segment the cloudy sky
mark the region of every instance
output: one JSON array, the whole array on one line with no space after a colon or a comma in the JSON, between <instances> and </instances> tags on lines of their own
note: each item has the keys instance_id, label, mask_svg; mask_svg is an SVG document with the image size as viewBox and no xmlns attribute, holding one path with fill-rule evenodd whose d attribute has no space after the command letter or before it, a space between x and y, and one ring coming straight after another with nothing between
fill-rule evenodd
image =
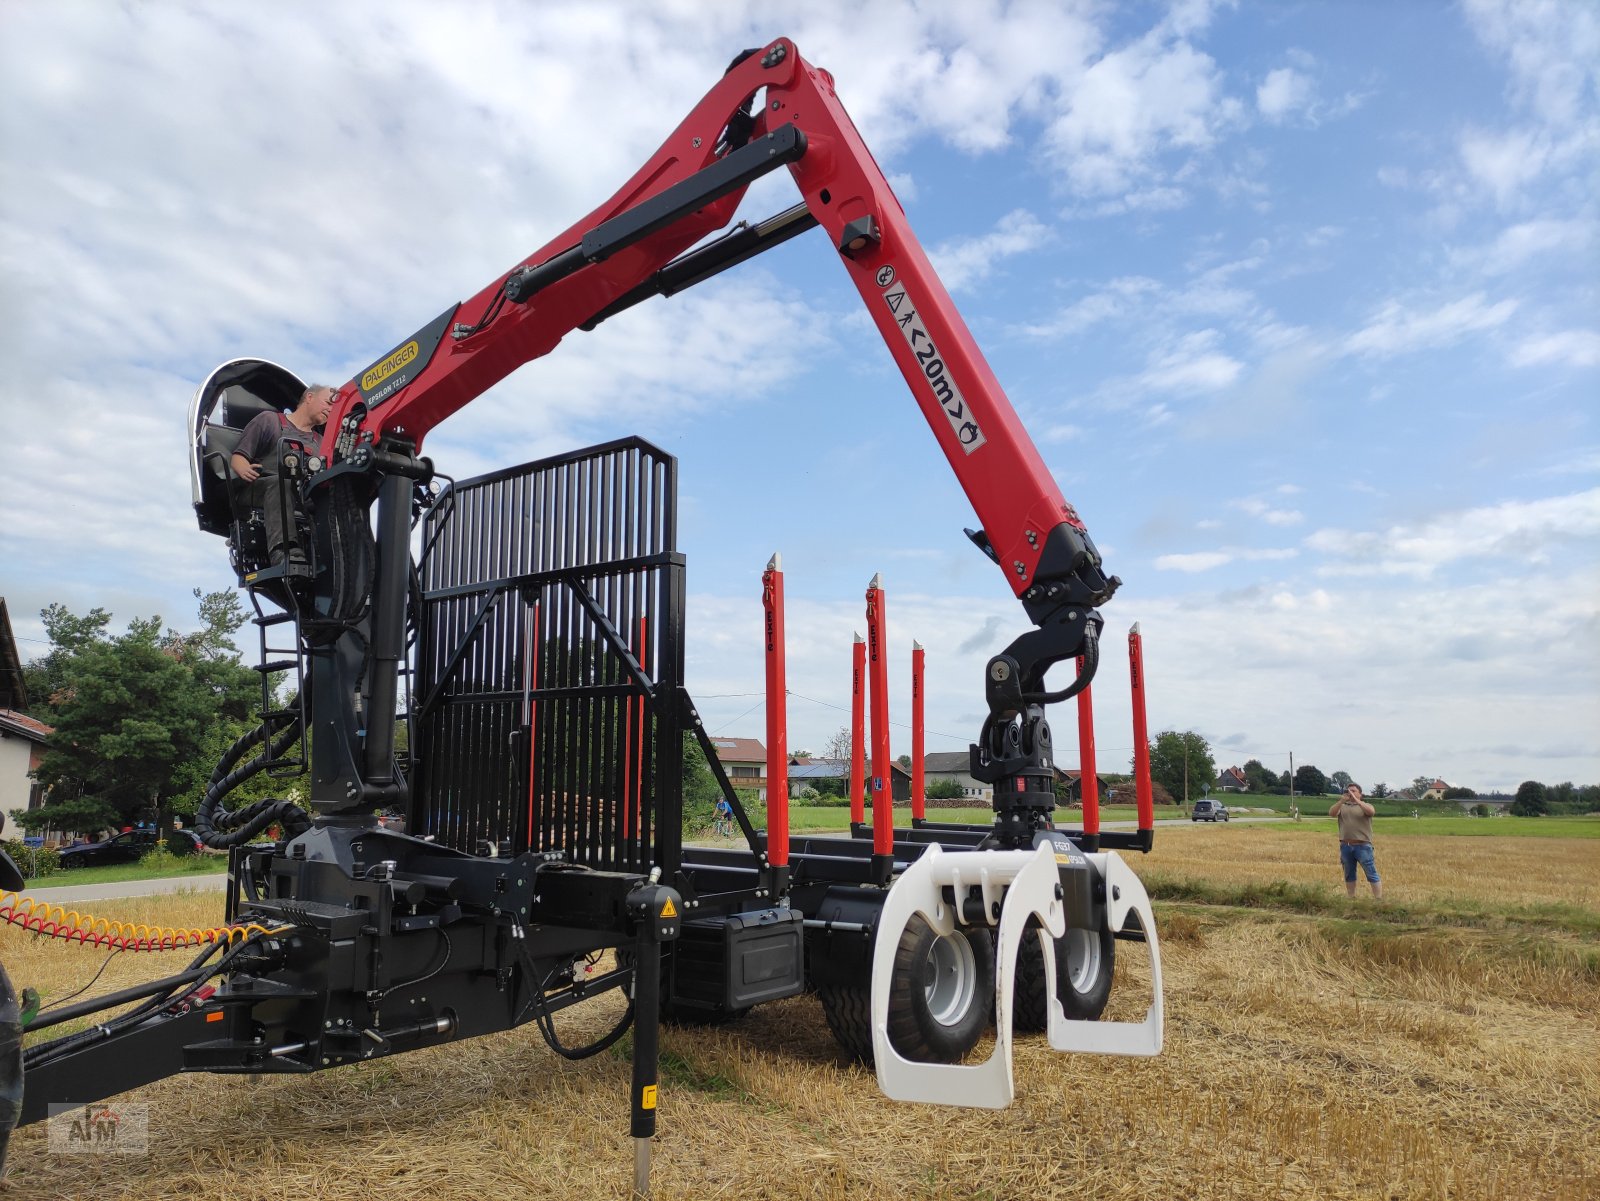
<instances>
[{"instance_id":1,"label":"cloudy sky","mask_svg":"<svg viewBox=\"0 0 1600 1201\"><path fill-rule=\"evenodd\" d=\"M185 410L196 384L227 358L264 356L310 379L342 382L451 303L472 294L617 189L742 50L784 34L828 70L1014 404L1125 587L1106 611L1110 649L1096 697L1102 769L1125 769L1130 747L1124 631L1137 620L1145 633L1151 728L1198 729L1226 762L1307 763L1396 786L1424 773L1483 788L1600 777L1600 14L1581 0L1442 3L819 3L774 24L765 5L694 3L111 3L107 0L3 0L0 20L0 580L25 657L43 651L42 605L192 620L191 589L229 586L224 545L194 527L186 479ZM644 306L530 365L437 429L427 451L456 477L635 432L678 454L691 592L689 682L712 729L761 736L760 571L775 549L788 569L791 746L819 747L847 719L850 643L874 571L888 587L894 721L908 721L911 639L928 647L929 750L962 749L981 722L983 662L1026 625L1003 577L960 534L972 513L823 235L814 232L690 294ZM786 176L756 186L740 215L758 219L795 202ZM1073 759L1075 721L1061 713L1057 744Z\"/></svg>"}]
</instances>

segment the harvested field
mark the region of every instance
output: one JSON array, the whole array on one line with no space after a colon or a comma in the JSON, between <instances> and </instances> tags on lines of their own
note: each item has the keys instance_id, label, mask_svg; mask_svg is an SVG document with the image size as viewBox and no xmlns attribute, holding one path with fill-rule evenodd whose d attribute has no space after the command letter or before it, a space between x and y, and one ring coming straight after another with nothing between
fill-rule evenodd
<instances>
[{"instance_id":1,"label":"harvested field","mask_svg":"<svg viewBox=\"0 0 1600 1201\"><path fill-rule=\"evenodd\" d=\"M732 1028L666 1030L654 1184L659 1198L1427 1198L1493 1199L1600 1198L1600 1028L1600 965L1590 924L1600 918L1600 842L1420 838L1380 843L1379 862L1397 898L1392 906L1345 900L1322 839L1274 827L1162 831L1156 853L1135 865L1173 893L1262 891L1278 880L1302 890L1283 905L1183 899L1158 903L1167 987L1167 1052L1151 1061L1055 1056L1031 1037L1018 1043L1019 1101L1007 1112L956 1111L883 1102L868 1071L841 1061L810 996L766 1006ZM532 1029L315 1076L254 1081L201 1076L169 1080L124 1098L150 1103L152 1154L141 1160L48 1155L38 1126L14 1135L9 1191L30 1198L355 1198L626 1196L632 1173L626 1116L627 1043L587 1064L560 1060ZM0 948L13 979L62 993L85 983L104 957L6 930ZM105 904L108 915L189 925L215 918L216 895ZM1141 948L1124 943L1112 1016L1138 1017L1148 979ZM96 992L177 967L179 958L117 956ZM614 996L561 1016L563 1037L598 1034L621 1010Z\"/></svg>"}]
</instances>

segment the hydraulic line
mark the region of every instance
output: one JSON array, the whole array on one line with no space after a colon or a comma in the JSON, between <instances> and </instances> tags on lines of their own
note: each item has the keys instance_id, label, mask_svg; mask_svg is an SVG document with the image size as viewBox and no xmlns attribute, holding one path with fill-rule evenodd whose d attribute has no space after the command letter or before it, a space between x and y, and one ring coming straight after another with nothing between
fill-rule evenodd
<instances>
[{"instance_id":1,"label":"hydraulic line","mask_svg":"<svg viewBox=\"0 0 1600 1201\"><path fill-rule=\"evenodd\" d=\"M223 798L241 783L264 770L302 735L299 713L289 713L276 718L269 717L253 730L240 737L224 754L213 772L205 795L197 809L195 821L196 832L209 848L224 849L250 841L274 823L282 824L286 835L292 838L310 827L310 815L289 800L263 799L232 813L222 808ZM229 770L256 741L264 744L264 752L238 770Z\"/></svg>"},{"instance_id":2,"label":"hydraulic line","mask_svg":"<svg viewBox=\"0 0 1600 1201\"><path fill-rule=\"evenodd\" d=\"M35 933L88 945L134 951L161 951L223 943L231 946L237 940L275 932L274 928L255 923L241 925L180 929L125 922L84 914L13 892L0 890L0 919Z\"/></svg>"}]
</instances>

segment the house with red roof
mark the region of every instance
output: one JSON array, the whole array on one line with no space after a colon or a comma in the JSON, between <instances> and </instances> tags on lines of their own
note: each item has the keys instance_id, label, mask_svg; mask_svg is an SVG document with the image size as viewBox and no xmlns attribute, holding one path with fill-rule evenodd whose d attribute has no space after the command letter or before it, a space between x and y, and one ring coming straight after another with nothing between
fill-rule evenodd
<instances>
[{"instance_id":1,"label":"house with red roof","mask_svg":"<svg viewBox=\"0 0 1600 1201\"><path fill-rule=\"evenodd\" d=\"M39 806L43 801L43 788L30 774L43 758L47 739L54 729L44 723L11 709L0 709L0 813L6 814L7 834L14 832L12 819L16 814Z\"/></svg>"}]
</instances>

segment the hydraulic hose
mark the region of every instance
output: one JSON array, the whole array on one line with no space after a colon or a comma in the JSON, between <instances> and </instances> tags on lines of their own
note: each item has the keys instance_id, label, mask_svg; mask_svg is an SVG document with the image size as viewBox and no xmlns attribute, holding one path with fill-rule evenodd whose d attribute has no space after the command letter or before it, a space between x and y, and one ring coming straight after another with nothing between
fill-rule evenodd
<instances>
[{"instance_id":1,"label":"hydraulic hose","mask_svg":"<svg viewBox=\"0 0 1600 1201\"><path fill-rule=\"evenodd\" d=\"M301 736L301 722L298 713L288 716L282 729L273 734L274 720L270 718L235 742L222 757L213 773L206 792L196 812L195 830L205 845L214 849L225 849L251 841L273 824L281 824L287 837L291 839L311 827L310 814L289 800L268 798L255 802L236 812L230 812L222 807L223 798L241 783L262 771ZM250 746L259 741L264 744L264 752L237 770L229 771Z\"/></svg>"}]
</instances>

